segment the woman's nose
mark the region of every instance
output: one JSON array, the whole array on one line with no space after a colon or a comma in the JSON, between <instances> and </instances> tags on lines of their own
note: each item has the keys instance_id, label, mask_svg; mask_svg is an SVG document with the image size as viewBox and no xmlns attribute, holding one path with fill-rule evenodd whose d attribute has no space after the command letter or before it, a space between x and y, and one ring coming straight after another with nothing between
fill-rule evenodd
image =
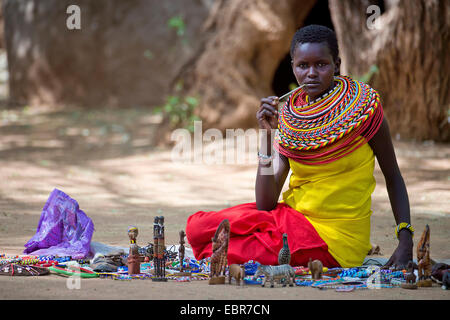
<instances>
[{"instance_id":1,"label":"woman's nose","mask_svg":"<svg viewBox=\"0 0 450 320\"><path fill-rule=\"evenodd\" d=\"M312 66L309 68L308 69L307 76L313 78L317 77L318 73L317 75L317 70Z\"/></svg>"}]
</instances>

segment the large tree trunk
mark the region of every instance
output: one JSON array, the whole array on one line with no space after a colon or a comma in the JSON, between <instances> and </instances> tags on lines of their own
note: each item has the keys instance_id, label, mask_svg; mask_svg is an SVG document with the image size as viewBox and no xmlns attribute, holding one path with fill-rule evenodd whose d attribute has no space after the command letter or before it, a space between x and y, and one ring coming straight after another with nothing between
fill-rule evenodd
<instances>
[{"instance_id":1,"label":"large tree trunk","mask_svg":"<svg viewBox=\"0 0 450 320\"><path fill-rule=\"evenodd\" d=\"M389 121L392 135L420 140L431 139L437 141L450 141L449 118L449 80L450 60L449 56L450 34L449 24L450 20L449 4L448 0L385 1L386 10L378 19L379 26L372 29L373 12L367 13L368 6L380 2L365 0L329 0L330 10L340 46L340 52L343 63L341 70L343 74L349 74L356 77L363 75L375 64L379 71L370 79L370 84L380 92L386 117Z\"/></svg>"},{"instance_id":2,"label":"large tree trunk","mask_svg":"<svg viewBox=\"0 0 450 320\"><path fill-rule=\"evenodd\" d=\"M256 112L259 106L259 99L273 93L271 85L276 70L280 62L289 51L291 39L297 28L302 25L303 21L314 4L316 0L306 0L302 1L292 0L283 1L275 0L230 0L226 1L216 1L216 5L205 25L205 32L209 31L210 36L203 52L194 63L192 67L186 70L182 75L186 80L188 92L197 94L202 98L198 111L203 121L203 128L213 127L223 130L227 128L247 128L256 126Z\"/></svg>"},{"instance_id":3,"label":"large tree trunk","mask_svg":"<svg viewBox=\"0 0 450 320\"><path fill-rule=\"evenodd\" d=\"M8 57L10 92L10 99L14 102L26 104L71 105L94 107L107 106L152 106L162 103L170 92L170 83L184 64L197 54L201 44L200 29L209 11L205 1L190 0L172 0L168 1L144 0L3 0L3 9L5 24L5 39ZM66 11L70 5L76 5L80 7L81 29L69 29L65 24L70 15ZM179 32L168 24L169 20L179 16L185 25L179 25Z\"/></svg>"}]
</instances>

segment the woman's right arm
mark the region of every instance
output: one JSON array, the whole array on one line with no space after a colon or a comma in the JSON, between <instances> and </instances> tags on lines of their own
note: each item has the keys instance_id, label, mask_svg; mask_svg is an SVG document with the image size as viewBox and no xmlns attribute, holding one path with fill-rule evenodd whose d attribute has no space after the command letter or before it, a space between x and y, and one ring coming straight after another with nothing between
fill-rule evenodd
<instances>
[{"instance_id":1,"label":"woman's right arm","mask_svg":"<svg viewBox=\"0 0 450 320\"><path fill-rule=\"evenodd\" d=\"M258 210L262 210L269 211L274 209L277 205L279 196L290 169L288 159L284 156L273 150L272 145L273 144L274 132L278 125L278 97L269 97L261 99L261 103L260 108L257 113L257 117L260 128L263 134L260 135L260 148L259 152L264 155L270 157L273 155L273 160L269 161L259 161L255 187L256 203Z\"/></svg>"}]
</instances>

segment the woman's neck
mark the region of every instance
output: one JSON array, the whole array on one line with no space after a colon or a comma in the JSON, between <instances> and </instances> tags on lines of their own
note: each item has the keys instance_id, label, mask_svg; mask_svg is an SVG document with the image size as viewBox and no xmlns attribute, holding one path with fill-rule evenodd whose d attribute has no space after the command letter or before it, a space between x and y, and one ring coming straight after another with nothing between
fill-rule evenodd
<instances>
[{"instance_id":1,"label":"woman's neck","mask_svg":"<svg viewBox=\"0 0 450 320\"><path fill-rule=\"evenodd\" d=\"M320 97L326 93L331 91L335 86L336 84L334 80L333 80L329 87L325 90L319 94L312 96L306 95L306 102L309 103L312 101L313 101L319 97Z\"/></svg>"}]
</instances>

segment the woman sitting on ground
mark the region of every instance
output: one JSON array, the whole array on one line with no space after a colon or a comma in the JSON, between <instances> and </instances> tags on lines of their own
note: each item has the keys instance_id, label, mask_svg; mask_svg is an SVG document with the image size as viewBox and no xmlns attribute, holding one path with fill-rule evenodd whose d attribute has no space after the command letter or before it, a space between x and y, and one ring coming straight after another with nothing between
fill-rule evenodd
<instances>
[{"instance_id":1,"label":"woman sitting on ground","mask_svg":"<svg viewBox=\"0 0 450 320\"><path fill-rule=\"evenodd\" d=\"M186 229L187 238L197 259L211 257L211 239L222 219L228 219L231 226L228 254L228 263L244 263L250 260L272 265L278 264L278 254L283 245L282 235L286 232L291 255L291 266L306 266L309 258L318 259L327 267L347 267L360 266L371 248L370 237L371 196L376 184L373 174L376 157L386 181L387 190L397 227L395 231L400 242L386 265L405 266L412 257L413 244L408 195L397 162L387 122L384 117L378 93L368 85L339 74L340 62L337 40L334 31L323 26L311 25L296 31L291 46L292 69L300 87L290 95L283 107L278 112L278 97L263 98L257 113L259 127L267 133L261 140L256 181L256 202L243 204L215 212L197 212L188 218ZM277 202L290 169L289 188L282 196L282 201Z\"/></svg>"}]
</instances>

